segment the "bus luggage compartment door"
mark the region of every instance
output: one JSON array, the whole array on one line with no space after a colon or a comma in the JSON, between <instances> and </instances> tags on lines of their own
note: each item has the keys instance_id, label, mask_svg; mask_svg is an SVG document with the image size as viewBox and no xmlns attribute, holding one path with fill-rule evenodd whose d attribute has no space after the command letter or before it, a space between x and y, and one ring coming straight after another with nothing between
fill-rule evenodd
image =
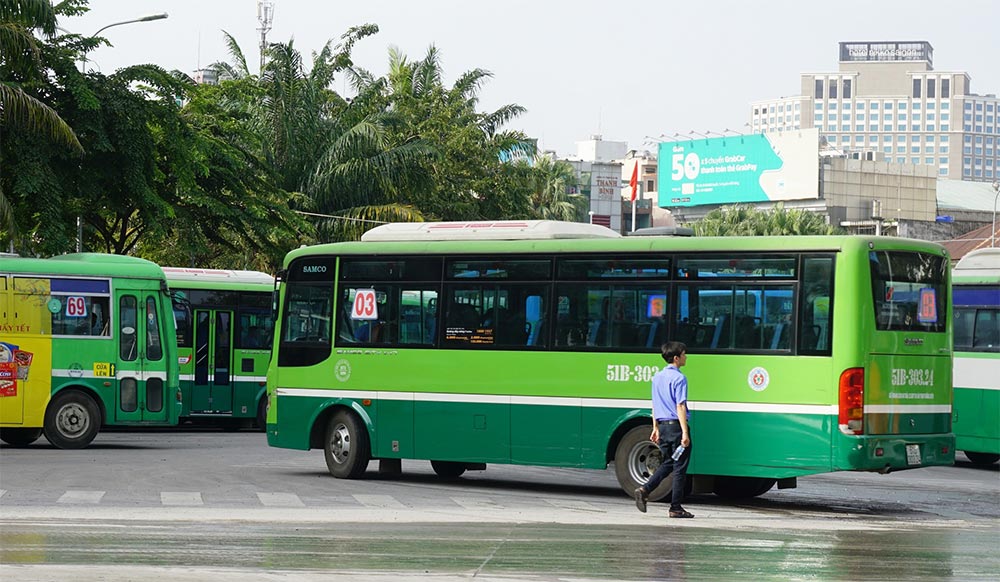
<instances>
[{"instance_id":1,"label":"bus luggage compartment door","mask_svg":"<svg viewBox=\"0 0 1000 582\"><path fill-rule=\"evenodd\" d=\"M865 386L864 423L866 434L874 435L895 434L940 434L951 432L951 394L952 360L950 356L881 354L871 354L867 367L868 373Z\"/></svg>"}]
</instances>

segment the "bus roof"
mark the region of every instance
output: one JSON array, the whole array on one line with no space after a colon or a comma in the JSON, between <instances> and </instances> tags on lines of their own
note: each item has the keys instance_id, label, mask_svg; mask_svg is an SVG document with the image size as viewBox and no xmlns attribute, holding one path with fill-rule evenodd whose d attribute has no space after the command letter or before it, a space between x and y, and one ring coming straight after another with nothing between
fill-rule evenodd
<instances>
[{"instance_id":1,"label":"bus roof","mask_svg":"<svg viewBox=\"0 0 1000 582\"><path fill-rule=\"evenodd\" d=\"M362 242L413 241L460 241L483 240L542 240L565 239L621 238L620 234L600 225L544 220L526 220L522 221L479 221L394 223L384 224L369 230L362 235Z\"/></svg>"},{"instance_id":2,"label":"bus roof","mask_svg":"<svg viewBox=\"0 0 1000 582\"><path fill-rule=\"evenodd\" d=\"M3 258L0 262L0 271L21 274L115 277L164 280L164 273L158 265L150 261L136 257L98 253L72 253L44 259L30 258Z\"/></svg>"},{"instance_id":3,"label":"bus roof","mask_svg":"<svg viewBox=\"0 0 1000 582\"><path fill-rule=\"evenodd\" d=\"M953 274L956 282L976 282L1000 284L1000 249L991 247L974 250L965 255L954 267Z\"/></svg>"},{"instance_id":4,"label":"bus roof","mask_svg":"<svg viewBox=\"0 0 1000 582\"><path fill-rule=\"evenodd\" d=\"M442 254L487 255L501 253L563 253L572 252L605 253L620 255L653 251L670 252L774 252L823 251L836 252L846 248L890 250L906 250L928 252L942 256L947 253L942 246L933 242L891 237L859 236L842 236L703 237L651 236L622 237L602 226L572 223L557 223L564 234L572 232L572 228L563 228L568 224L590 231L590 226L610 232L612 236L600 238L585 237L533 238L539 231L520 234L518 228L511 228L504 238L488 238L480 235L467 238L449 238L445 235L416 236L420 229L387 228L381 232L411 233L409 237L397 236L376 241L380 236L366 236L381 227L370 230L360 241L323 244L294 249L285 256L285 266L298 257L316 255L343 255L392 254L399 255ZM520 224L553 222L549 221L519 221ZM409 223L427 225L452 223Z\"/></svg>"},{"instance_id":5,"label":"bus roof","mask_svg":"<svg viewBox=\"0 0 1000 582\"><path fill-rule=\"evenodd\" d=\"M257 271L163 267L169 286L174 287L183 287L203 289L263 289L272 290L274 283L274 278L269 274Z\"/></svg>"}]
</instances>

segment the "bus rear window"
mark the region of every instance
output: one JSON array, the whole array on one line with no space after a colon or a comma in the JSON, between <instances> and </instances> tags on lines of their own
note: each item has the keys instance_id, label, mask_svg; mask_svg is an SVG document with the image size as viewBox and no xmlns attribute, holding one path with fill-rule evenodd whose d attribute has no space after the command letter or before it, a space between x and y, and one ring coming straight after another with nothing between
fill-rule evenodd
<instances>
[{"instance_id":1,"label":"bus rear window","mask_svg":"<svg viewBox=\"0 0 1000 582\"><path fill-rule=\"evenodd\" d=\"M947 263L946 258L925 253L886 251L873 251L869 254L875 321L878 330L944 332L946 327L947 299L946 287Z\"/></svg>"}]
</instances>

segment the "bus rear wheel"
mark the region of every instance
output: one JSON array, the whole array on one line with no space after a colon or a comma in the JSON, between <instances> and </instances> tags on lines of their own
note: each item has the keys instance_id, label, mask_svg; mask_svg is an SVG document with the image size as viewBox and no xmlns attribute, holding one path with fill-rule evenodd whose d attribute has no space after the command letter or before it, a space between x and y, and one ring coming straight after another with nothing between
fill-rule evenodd
<instances>
[{"instance_id":1,"label":"bus rear wheel","mask_svg":"<svg viewBox=\"0 0 1000 582\"><path fill-rule=\"evenodd\" d=\"M101 426L100 412L98 406L91 397L84 393L77 391L66 391L58 394L49 405L45 413L44 428L45 437L56 447L62 449L78 449L83 448L90 444L96 436Z\"/></svg>"},{"instance_id":2,"label":"bus rear wheel","mask_svg":"<svg viewBox=\"0 0 1000 582\"><path fill-rule=\"evenodd\" d=\"M1000 454L987 453L967 451L963 452L971 462L978 465L990 465L1000 460Z\"/></svg>"},{"instance_id":3,"label":"bus rear wheel","mask_svg":"<svg viewBox=\"0 0 1000 582\"><path fill-rule=\"evenodd\" d=\"M620 485L627 495L632 496L636 488L646 483L662 462L662 456L658 447L649 440L652 426L647 424L633 428L626 433L617 446L614 460L616 476ZM648 501L658 501L671 496L673 476L669 475L656 489L649 494Z\"/></svg>"},{"instance_id":4,"label":"bus rear wheel","mask_svg":"<svg viewBox=\"0 0 1000 582\"><path fill-rule=\"evenodd\" d=\"M329 471L334 477L352 479L361 477L365 473L370 457L370 446L368 434L363 424L355 414L346 410L339 410L331 418L327 426L324 448L326 461Z\"/></svg>"},{"instance_id":5,"label":"bus rear wheel","mask_svg":"<svg viewBox=\"0 0 1000 582\"><path fill-rule=\"evenodd\" d=\"M465 463L446 461L431 461L432 470L440 477L446 479L456 479L466 472L466 465Z\"/></svg>"},{"instance_id":6,"label":"bus rear wheel","mask_svg":"<svg viewBox=\"0 0 1000 582\"><path fill-rule=\"evenodd\" d=\"M4 428L0 430L0 440L13 446L20 447L29 445L37 440L41 436L43 432L41 428Z\"/></svg>"},{"instance_id":7,"label":"bus rear wheel","mask_svg":"<svg viewBox=\"0 0 1000 582\"><path fill-rule=\"evenodd\" d=\"M715 478L715 483L713 491L717 496L727 499L745 499L759 496L770 490L776 483L775 479L747 477L724 477L720 476Z\"/></svg>"}]
</instances>

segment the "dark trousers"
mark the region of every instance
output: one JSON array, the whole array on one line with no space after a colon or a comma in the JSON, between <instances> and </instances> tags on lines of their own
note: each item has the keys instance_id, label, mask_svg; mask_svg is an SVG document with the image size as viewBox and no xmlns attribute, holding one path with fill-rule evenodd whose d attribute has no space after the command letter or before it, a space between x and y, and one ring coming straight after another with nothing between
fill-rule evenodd
<instances>
[{"instance_id":1,"label":"dark trousers","mask_svg":"<svg viewBox=\"0 0 1000 582\"><path fill-rule=\"evenodd\" d=\"M662 422L658 423L659 435L658 446L664 460L643 487L648 492L655 490L662 480L673 472L671 510L681 509L681 505L684 495L686 473L690 457L691 446L687 447L682 454L679 460L674 461L672 455L675 449L681 445L683 433L679 422Z\"/></svg>"}]
</instances>

